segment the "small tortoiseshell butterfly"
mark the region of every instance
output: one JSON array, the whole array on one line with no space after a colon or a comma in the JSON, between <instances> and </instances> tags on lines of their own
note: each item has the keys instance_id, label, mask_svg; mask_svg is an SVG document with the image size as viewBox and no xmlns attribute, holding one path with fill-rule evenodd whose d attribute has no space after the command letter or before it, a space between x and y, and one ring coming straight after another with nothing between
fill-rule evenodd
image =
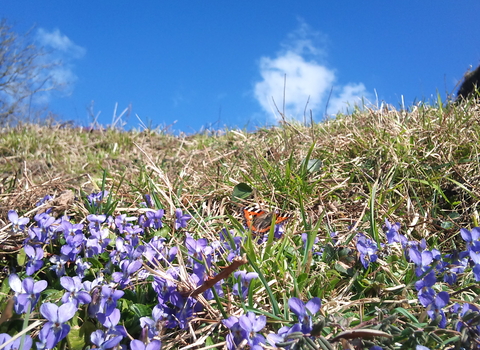
<instances>
[{"instance_id":1,"label":"small tortoiseshell butterfly","mask_svg":"<svg viewBox=\"0 0 480 350\"><path fill-rule=\"evenodd\" d=\"M254 207L246 207L242 209L242 210L245 221L245 225L255 234L263 234L269 232L272 224L272 218L275 225L284 223L293 216L288 214L283 213L279 213L275 211L271 212L268 212L262 209ZM275 217L273 220L273 215Z\"/></svg>"}]
</instances>

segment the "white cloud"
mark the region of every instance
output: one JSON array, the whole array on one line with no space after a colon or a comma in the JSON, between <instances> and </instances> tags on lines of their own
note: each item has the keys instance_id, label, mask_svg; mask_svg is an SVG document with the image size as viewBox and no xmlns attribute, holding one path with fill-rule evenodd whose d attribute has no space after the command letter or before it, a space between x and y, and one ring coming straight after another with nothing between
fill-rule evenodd
<instances>
[{"instance_id":1,"label":"white cloud","mask_svg":"<svg viewBox=\"0 0 480 350\"><path fill-rule=\"evenodd\" d=\"M50 100L54 91L60 92L63 96L72 94L74 85L77 80L77 76L74 72L74 61L82 58L86 53L86 49L76 44L65 35L61 33L59 29L55 29L50 32L42 28L38 28L36 35L36 44L44 49L45 54L37 59L37 63L39 67L46 66L48 69L39 69L39 81L45 81L44 92L34 95L35 103L48 103Z\"/></svg>"},{"instance_id":2,"label":"white cloud","mask_svg":"<svg viewBox=\"0 0 480 350\"><path fill-rule=\"evenodd\" d=\"M328 103L328 110L333 112L333 114L340 112L343 113L351 112L355 105L362 107L363 100L370 100L370 93L368 93L363 83L350 83L340 88L341 92L338 94L334 94Z\"/></svg>"},{"instance_id":3,"label":"white cloud","mask_svg":"<svg viewBox=\"0 0 480 350\"><path fill-rule=\"evenodd\" d=\"M68 56L72 58L80 58L85 55L86 51L83 47L77 45L70 40L66 35L62 34L58 28L50 32L40 27L37 32L37 40L41 46L48 47L61 52Z\"/></svg>"},{"instance_id":4,"label":"white cloud","mask_svg":"<svg viewBox=\"0 0 480 350\"><path fill-rule=\"evenodd\" d=\"M319 33L314 31L304 22L300 20L300 24L298 28L287 36L287 40L281 44L282 48L274 58L266 57L260 57L259 66L261 80L254 85L254 95L264 112L271 117L279 118L277 108L282 112L284 96L285 96L285 114L287 118L303 120L305 108L308 116L311 109L315 115L322 115L328 100L328 114L334 114L352 109L354 105L360 105L362 98L369 96L363 83L350 83L344 86L339 86L335 84L336 79L335 70L328 67L320 62L325 54L325 40ZM329 94L333 87L333 92L329 100Z\"/></svg>"},{"instance_id":5,"label":"white cloud","mask_svg":"<svg viewBox=\"0 0 480 350\"><path fill-rule=\"evenodd\" d=\"M322 101L322 97L332 84L335 78L333 72L329 70L325 67L313 61L307 61L301 56L293 52L288 51L284 54L274 59L263 57L260 63L260 73L263 80L259 82L255 86L255 96L262 107L265 111L270 112L275 103L279 110L282 111L284 89L285 91L285 108L287 113L298 117L303 116L303 112L307 103L310 108L314 109L319 106Z\"/></svg>"}]
</instances>

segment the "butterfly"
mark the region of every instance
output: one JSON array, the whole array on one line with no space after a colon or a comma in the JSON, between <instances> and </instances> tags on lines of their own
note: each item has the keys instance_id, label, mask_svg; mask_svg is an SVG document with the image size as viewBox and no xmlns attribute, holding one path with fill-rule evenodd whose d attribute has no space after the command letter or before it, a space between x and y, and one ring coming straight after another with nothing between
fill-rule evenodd
<instances>
[{"instance_id":1,"label":"butterfly","mask_svg":"<svg viewBox=\"0 0 480 350\"><path fill-rule=\"evenodd\" d=\"M271 212L266 211L262 209L254 207L244 207L242 211L247 228L251 230L255 234L262 234L270 231L272 222L276 225L284 223L293 216L285 213L279 213L275 211Z\"/></svg>"}]
</instances>

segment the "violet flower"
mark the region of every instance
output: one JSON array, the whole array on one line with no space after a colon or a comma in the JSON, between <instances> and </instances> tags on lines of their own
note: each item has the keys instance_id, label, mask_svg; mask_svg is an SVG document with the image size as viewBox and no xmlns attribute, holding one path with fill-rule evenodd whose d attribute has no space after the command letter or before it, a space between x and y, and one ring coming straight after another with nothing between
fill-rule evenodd
<instances>
[{"instance_id":1,"label":"violet flower","mask_svg":"<svg viewBox=\"0 0 480 350\"><path fill-rule=\"evenodd\" d=\"M127 337L127 333L123 325L118 325L121 315L119 309L115 308L108 316L103 313L98 313L97 316L98 321L106 328L108 334L119 335L123 337Z\"/></svg>"},{"instance_id":2,"label":"violet flower","mask_svg":"<svg viewBox=\"0 0 480 350\"><path fill-rule=\"evenodd\" d=\"M131 275L142 267L142 262L138 260L130 261L132 260L122 260L119 265L122 271L120 272L114 272L112 275L112 280L117 283L119 283L119 288L123 288L128 285L131 279L130 278Z\"/></svg>"},{"instance_id":3,"label":"violet flower","mask_svg":"<svg viewBox=\"0 0 480 350\"><path fill-rule=\"evenodd\" d=\"M222 320L222 322L230 331L226 338L226 344L228 350L236 350L240 345L248 336L247 331L241 327L238 321L238 318L234 316L231 316L227 319Z\"/></svg>"},{"instance_id":4,"label":"violet flower","mask_svg":"<svg viewBox=\"0 0 480 350\"><path fill-rule=\"evenodd\" d=\"M29 245L25 245L24 250L26 255L29 259L26 264L26 275L31 275L42 268L43 264L44 252L42 248L40 247L33 247Z\"/></svg>"},{"instance_id":5,"label":"violet flower","mask_svg":"<svg viewBox=\"0 0 480 350\"><path fill-rule=\"evenodd\" d=\"M298 320L302 327L302 333L306 334L311 332L313 323L312 322L312 315L316 314L320 310L321 304L321 300L317 297L313 298L306 303L295 297L289 298L288 304L292 312L297 316Z\"/></svg>"},{"instance_id":6,"label":"violet flower","mask_svg":"<svg viewBox=\"0 0 480 350\"><path fill-rule=\"evenodd\" d=\"M97 232L101 230L101 224L106 221L106 215L97 215L91 214L87 216L87 220L89 221L89 225L88 225L91 232Z\"/></svg>"},{"instance_id":7,"label":"violet flower","mask_svg":"<svg viewBox=\"0 0 480 350\"><path fill-rule=\"evenodd\" d=\"M4 350L16 350L20 349L21 337L18 338L12 342L5 346L1 346L4 344L12 338L9 334L3 333L1 334L0 335L0 348ZM20 350L30 350L32 345L32 338L28 335L26 335L24 339L23 348Z\"/></svg>"},{"instance_id":8,"label":"violet flower","mask_svg":"<svg viewBox=\"0 0 480 350\"><path fill-rule=\"evenodd\" d=\"M64 287L67 292L63 295L62 300L63 303L71 302L77 307L80 305L91 303L92 299L89 293L85 291L85 287L82 283L80 277L76 276L70 277L65 276L60 278L60 284Z\"/></svg>"},{"instance_id":9,"label":"violet flower","mask_svg":"<svg viewBox=\"0 0 480 350\"><path fill-rule=\"evenodd\" d=\"M439 324L437 325L441 328L445 328L447 320L444 311L441 309L444 308L449 302L449 295L447 292L443 291L438 293L435 297L434 301L429 305L427 309L427 313L432 320L434 320L439 316L441 316L441 320Z\"/></svg>"},{"instance_id":10,"label":"violet flower","mask_svg":"<svg viewBox=\"0 0 480 350\"><path fill-rule=\"evenodd\" d=\"M154 340L147 344L139 340L133 339L130 344L130 349L133 350L160 350L161 348L161 342L158 340Z\"/></svg>"},{"instance_id":11,"label":"violet flower","mask_svg":"<svg viewBox=\"0 0 480 350\"><path fill-rule=\"evenodd\" d=\"M388 219L385 219L385 224L383 227L384 232L387 238L387 243L390 244L396 242L401 243L407 240L406 239L403 235L402 236L399 232L401 226L399 222L391 224Z\"/></svg>"},{"instance_id":12,"label":"violet flower","mask_svg":"<svg viewBox=\"0 0 480 350\"><path fill-rule=\"evenodd\" d=\"M266 317L263 315L257 316L252 312L247 312L247 314L240 316L239 321L238 321L241 328L245 330L247 334L247 342L251 349L264 349L260 344L265 344L266 342L264 336L258 333L261 330L266 326Z\"/></svg>"},{"instance_id":13,"label":"violet flower","mask_svg":"<svg viewBox=\"0 0 480 350\"><path fill-rule=\"evenodd\" d=\"M59 277L65 275L65 266L66 264L69 260L68 256L61 254L63 255L57 256L59 255L53 255L49 260L52 264L49 269L55 271L56 275Z\"/></svg>"},{"instance_id":14,"label":"violet flower","mask_svg":"<svg viewBox=\"0 0 480 350\"><path fill-rule=\"evenodd\" d=\"M144 227L150 227L154 229L154 230L158 230L163 227L162 219L164 215L165 212L162 208L154 212L152 211L148 211L144 214L146 215L146 220L144 224Z\"/></svg>"},{"instance_id":15,"label":"violet flower","mask_svg":"<svg viewBox=\"0 0 480 350\"><path fill-rule=\"evenodd\" d=\"M368 268L370 262L375 262L378 258L376 254L375 254L378 248L375 242L361 234L357 235L357 240L356 247L360 254L360 259L362 264L364 268Z\"/></svg>"},{"instance_id":16,"label":"violet flower","mask_svg":"<svg viewBox=\"0 0 480 350\"><path fill-rule=\"evenodd\" d=\"M18 232L24 231L26 225L30 220L29 218L21 217L19 219L17 212L14 210L9 210L8 213L8 218L9 220L12 224L12 231L15 235Z\"/></svg>"},{"instance_id":17,"label":"violet flower","mask_svg":"<svg viewBox=\"0 0 480 350\"><path fill-rule=\"evenodd\" d=\"M175 211L176 218L174 228L175 226L175 230L177 230L180 228L185 228L187 225L187 221L193 218L192 217L192 216L187 214L183 214L182 210L178 208Z\"/></svg>"},{"instance_id":18,"label":"violet flower","mask_svg":"<svg viewBox=\"0 0 480 350\"><path fill-rule=\"evenodd\" d=\"M289 335L293 333L301 332L302 331L301 326L298 322L291 327L285 326L279 329L278 333L271 333L267 335L267 340L269 344L276 347L277 342L278 343L282 343L290 341ZM290 349L290 346L286 346L285 349Z\"/></svg>"},{"instance_id":19,"label":"violet flower","mask_svg":"<svg viewBox=\"0 0 480 350\"><path fill-rule=\"evenodd\" d=\"M110 335L101 330L96 330L95 332L91 333L90 338L91 342L96 346L96 349L103 350L111 349L115 347L119 344L123 337L119 335L118 336L112 335Z\"/></svg>"},{"instance_id":20,"label":"violet flower","mask_svg":"<svg viewBox=\"0 0 480 350\"><path fill-rule=\"evenodd\" d=\"M254 272L250 272L248 273L245 271L236 271L235 273L234 271L234 276L238 281L238 283L235 283L233 287L233 294L238 296L242 295L240 296L245 299L247 295L249 286L252 279L258 278L258 274ZM239 291L239 284L240 286L241 291Z\"/></svg>"},{"instance_id":21,"label":"violet flower","mask_svg":"<svg viewBox=\"0 0 480 350\"><path fill-rule=\"evenodd\" d=\"M100 304L103 311L107 316L111 314L116 307L117 305L117 300L121 298L124 294L124 292L120 290L113 289L108 286L102 286L101 295L101 300Z\"/></svg>"},{"instance_id":22,"label":"violet flower","mask_svg":"<svg viewBox=\"0 0 480 350\"><path fill-rule=\"evenodd\" d=\"M45 344L47 349L52 349L60 341L66 337L70 330L70 326L66 322L70 320L75 314L78 308L72 303L68 303L64 304L59 307L52 303L45 303L40 306L40 312L47 320L39 334L40 341Z\"/></svg>"},{"instance_id":23,"label":"violet flower","mask_svg":"<svg viewBox=\"0 0 480 350\"><path fill-rule=\"evenodd\" d=\"M418 298L421 304L426 307L432 303L434 299L435 295L435 291L431 288L436 282L436 278L435 273L436 272L432 271L426 275L420 280L415 283L415 287L418 291Z\"/></svg>"},{"instance_id":24,"label":"violet flower","mask_svg":"<svg viewBox=\"0 0 480 350\"><path fill-rule=\"evenodd\" d=\"M17 314L21 314L26 312L34 308L39 299L41 292L46 289L47 285L48 285L46 281L42 280L35 282L32 277L28 277L21 281L19 277L15 274L11 274L9 277L9 283L10 287L15 293L15 300L14 309Z\"/></svg>"}]
</instances>

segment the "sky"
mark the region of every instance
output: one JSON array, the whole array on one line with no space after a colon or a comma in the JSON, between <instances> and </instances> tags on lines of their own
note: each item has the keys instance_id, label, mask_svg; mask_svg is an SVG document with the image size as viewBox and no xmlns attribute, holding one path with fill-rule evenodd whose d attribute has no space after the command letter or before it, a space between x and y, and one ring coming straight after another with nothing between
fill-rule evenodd
<instances>
[{"instance_id":1,"label":"sky","mask_svg":"<svg viewBox=\"0 0 480 350\"><path fill-rule=\"evenodd\" d=\"M39 94L33 102L38 106L46 106L64 120L73 120L77 124L87 126L94 122L128 128L158 127L173 132L193 133L208 128L254 128L277 123L282 113L289 119L321 121L325 118L334 118L336 114L351 112L355 106L379 107L383 104L407 108L417 103L433 104L439 92L443 99L455 92L455 88L468 68L480 65L480 0L395 1L374 0L368 1L269 0L215 1L112 1L2 0L0 16L13 25L16 32L23 33L32 28L35 43L48 51L47 61L63 63L47 72L63 89Z\"/></svg>"}]
</instances>

